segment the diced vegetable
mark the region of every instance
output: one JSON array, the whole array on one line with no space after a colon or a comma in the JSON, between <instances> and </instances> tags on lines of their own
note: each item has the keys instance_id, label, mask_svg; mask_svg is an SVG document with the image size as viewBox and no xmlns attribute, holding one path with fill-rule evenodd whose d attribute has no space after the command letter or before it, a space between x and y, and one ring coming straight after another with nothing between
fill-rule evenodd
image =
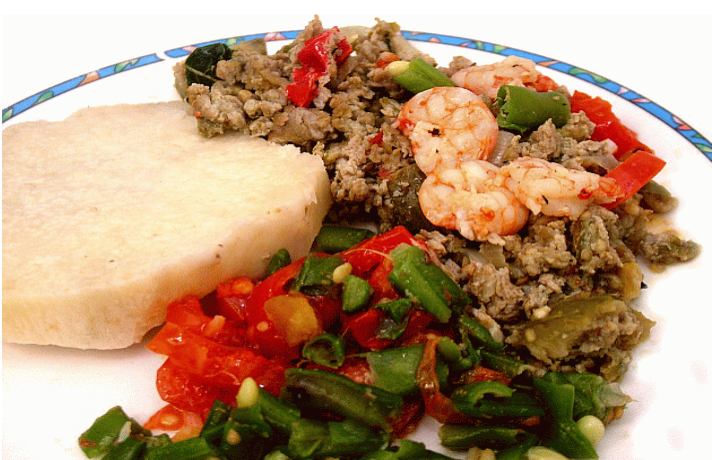
<instances>
[{"instance_id":1,"label":"diced vegetable","mask_svg":"<svg viewBox=\"0 0 712 460\"><path fill-rule=\"evenodd\" d=\"M344 251L369 238L375 236L375 233L371 230L363 228L336 226L330 225L325 225L320 230L315 240L315 245L318 250L325 253L333 254Z\"/></svg>"},{"instance_id":2,"label":"diced vegetable","mask_svg":"<svg viewBox=\"0 0 712 460\"><path fill-rule=\"evenodd\" d=\"M347 275L343 281L342 300L342 308L345 313L353 313L365 307L374 292L373 287L365 280L353 275Z\"/></svg>"},{"instance_id":3,"label":"diced vegetable","mask_svg":"<svg viewBox=\"0 0 712 460\"><path fill-rule=\"evenodd\" d=\"M115 406L96 419L92 426L81 435L79 439L79 445L87 457L92 458L105 453L109 451L120 436L128 437L131 434L150 435L149 431L142 428L141 425L127 415L120 406Z\"/></svg>"},{"instance_id":4,"label":"diced vegetable","mask_svg":"<svg viewBox=\"0 0 712 460\"><path fill-rule=\"evenodd\" d=\"M615 201L604 205L606 208L611 209L620 204L626 201L652 180L664 167L666 162L655 155L643 150L639 150L634 152L621 163L612 170L607 173L604 177L614 179L619 186L623 189L623 195Z\"/></svg>"},{"instance_id":5,"label":"diced vegetable","mask_svg":"<svg viewBox=\"0 0 712 460\"><path fill-rule=\"evenodd\" d=\"M232 52L228 46L223 43L219 42L194 49L185 61L186 73L186 77L188 86L194 83L205 85L210 87L218 79L216 75L217 62L224 60L228 60L232 57Z\"/></svg>"},{"instance_id":6,"label":"diced vegetable","mask_svg":"<svg viewBox=\"0 0 712 460\"><path fill-rule=\"evenodd\" d=\"M267 270L267 277L280 269L285 267L291 264L291 257L287 249L280 249L270 260Z\"/></svg>"},{"instance_id":7,"label":"diced vegetable","mask_svg":"<svg viewBox=\"0 0 712 460\"><path fill-rule=\"evenodd\" d=\"M395 61L390 63L386 68L395 81L413 93L421 92L434 87L455 86L454 82L447 76L430 64L419 58L416 58L409 62L405 61Z\"/></svg>"},{"instance_id":8,"label":"diced vegetable","mask_svg":"<svg viewBox=\"0 0 712 460\"><path fill-rule=\"evenodd\" d=\"M302 350L302 355L307 359L317 364L325 366L330 368L337 369L342 366L345 360L345 342L343 337L327 333L318 336L312 339L305 344Z\"/></svg>"},{"instance_id":9,"label":"diced vegetable","mask_svg":"<svg viewBox=\"0 0 712 460\"><path fill-rule=\"evenodd\" d=\"M615 154L616 158L623 159L636 150L643 150L649 152L654 152L649 147L639 141L636 133L622 124L620 120L613 112L611 103L599 97L592 97L585 93L579 91L575 91L570 100L572 114L583 110L589 120L596 125L590 140L599 141L603 141L609 139L615 143L618 149Z\"/></svg>"},{"instance_id":10,"label":"diced vegetable","mask_svg":"<svg viewBox=\"0 0 712 460\"><path fill-rule=\"evenodd\" d=\"M354 419L371 426L378 427L387 431L393 430L390 423L402 410L403 402L400 396L384 390L366 385L355 383L346 377L326 371L316 370L308 370L293 368L285 372L286 382L285 390L289 400L298 400L301 407L315 407L321 410L327 410L348 418Z\"/></svg>"},{"instance_id":11,"label":"diced vegetable","mask_svg":"<svg viewBox=\"0 0 712 460\"><path fill-rule=\"evenodd\" d=\"M555 126L560 127L567 123L571 114L570 104L566 96L556 91L540 92L523 87L511 85L502 85L498 91L496 102L499 111L496 118L500 128L515 130L522 132L534 129L551 119Z\"/></svg>"}]
</instances>

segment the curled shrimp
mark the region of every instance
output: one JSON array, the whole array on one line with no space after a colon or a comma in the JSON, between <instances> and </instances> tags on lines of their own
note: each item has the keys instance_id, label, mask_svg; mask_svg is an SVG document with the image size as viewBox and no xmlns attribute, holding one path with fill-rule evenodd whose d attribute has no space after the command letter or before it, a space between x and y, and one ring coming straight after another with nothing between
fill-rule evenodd
<instances>
[{"instance_id":1,"label":"curled shrimp","mask_svg":"<svg viewBox=\"0 0 712 460\"><path fill-rule=\"evenodd\" d=\"M457 230L467 239L502 244L502 236L518 232L528 222L529 210L505 187L496 185L494 181L499 168L485 160L469 160L461 163L455 167L441 168L429 174L422 184L419 193L419 202L422 210L427 219L434 224L447 228Z\"/></svg>"},{"instance_id":2,"label":"curled shrimp","mask_svg":"<svg viewBox=\"0 0 712 460\"><path fill-rule=\"evenodd\" d=\"M495 177L495 183L508 189L513 192L517 199L535 214L542 213L546 215L560 217L565 216L576 218L591 204L603 204L613 202L622 195L622 188L612 179L600 176L594 173L569 169L559 164L536 158L521 157L500 168Z\"/></svg>"},{"instance_id":3,"label":"curled shrimp","mask_svg":"<svg viewBox=\"0 0 712 460\"><path fill-rule=\"evenodd\" d=\"M395 124L410 139L415 162L426 175L440 167L452 167L463 161L486 159L495 146L498 134L498 125L493 114L479 97L470 91L457 87L435 87L417 94L404 104Z\"/></svg>"},{"instance_id":4,"label":"curled shrimp","mask_svg":"<svg viewBox=\"0 0 712 460\"><path fill-rule=\"evenodd\" d=\"M465 88L479 95L488 95L492 100L496 98L500 86L507 85L525 86L536 82L539 74L533 61L516 56L508 56L502 61L486 65L474 65L459 71L452 75L451 79L457 86Z\"/></svg>"}]
</instances>

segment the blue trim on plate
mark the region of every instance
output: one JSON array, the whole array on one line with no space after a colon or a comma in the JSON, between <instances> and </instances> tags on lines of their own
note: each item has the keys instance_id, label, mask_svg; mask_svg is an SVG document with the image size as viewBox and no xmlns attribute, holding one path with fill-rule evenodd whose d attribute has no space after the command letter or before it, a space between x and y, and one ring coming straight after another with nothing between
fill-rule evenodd
<instances>
[{"instance_id":1,"label":"blue trim on plate","mask_svg":"<svg viewBox=\"0 0 712 460\"><path fill-rule=\"evenodd\" d=\"M646 111L666 124L687 140L712 162L712 143L689 125L662 107L630 89L597 74L566 63L533 53L492 43L448 35L409 31L401 31L404 37L415 42L428 42L474 49L504 56L514 55L530 59L539 65L564 73L592 84L623 98ZM66 81L29 97L3 109L2 116L3 123L17 115L47 100L91 82L136 68L163 61L158 55L153 54L115 64ZM247 35L206 42L173 49L163 52L170 59L177 59L187 56L195 47L220 42L228 45L261 37L267 41L294 40L301 30L286 31Z\"/></svg>"}]
</instances>

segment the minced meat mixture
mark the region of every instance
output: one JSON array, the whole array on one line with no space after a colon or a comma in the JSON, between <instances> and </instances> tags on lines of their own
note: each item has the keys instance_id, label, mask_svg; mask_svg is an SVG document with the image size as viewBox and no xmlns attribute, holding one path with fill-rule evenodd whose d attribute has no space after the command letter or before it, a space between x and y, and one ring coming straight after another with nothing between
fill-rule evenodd
<instances>
[{"instance_id":1,"label":"minced meat mixture","mask_svg":"<svg viewBox=\"0 0 712 460\"><path fill-rule=\"evenodd\" d=\"M417 190L424 177L413 161L409 140L393 125L402 105L412 96L392 79L381 63L418 57L437 66L434 60L416 49L401 36L398 24L377 20L374 27L343 27L325 46L334 48L341 39L347 39L354 51L342 65L330 67L328 77L320 79L319 90L309 109L293 105L285 95L293 70L301 65L296 57L306 41L325 30L316 16L292 43L269 55L263 43L234 46L231 59L218 61L215 72L217 81L210 86L186 83L186 65L176 65L176 86L195 112L199 130L206 138L237 130L282 144L291 143L322 158L329 173L334 204L329 217L334 221L376 221L382 231L402 224L424 239L437 257L439 265L476 300L472 315L498 339L518 347L543 369L589 371L614 381L624 372L632 347L645 337L652 323L628 305L640 294L643 279L637 256L659 266L690 260L700 251L698 246L671 233L651 234L647 224L653 214L672 210L677 201L661 186L653 181L632 199L611 211L594 205L577 219L532 216L528 225L516 235L505 236L503 245L468 241L455 232L431 226L423 217L417 202ZM524 155L561 163L569 168L604 173L617 164L608 143L589 141L594 126L582 112L573 114L568 124L558 129L549 121L525 136L503 132L498 143L503 145L493 162L502 164ZM592 308L588 300L577 299L570 311L577 310L576 326L565 334L571 338L564 352L552 352L534 331L534 325L562 322L561 301L582 296L597 299ZM474 64L466 58L456 57L440 71L448 75ZM556 90L568 95L565 87Z\"/></svg>"}]
</instances>

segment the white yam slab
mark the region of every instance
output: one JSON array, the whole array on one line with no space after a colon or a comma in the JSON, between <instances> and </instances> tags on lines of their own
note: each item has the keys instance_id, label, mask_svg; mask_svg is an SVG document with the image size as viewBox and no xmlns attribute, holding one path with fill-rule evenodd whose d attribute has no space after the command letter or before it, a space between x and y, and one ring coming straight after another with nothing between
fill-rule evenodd
<instances>
[{"instance_id":1,"label":"white yam slab","mask_svg":"<svg viewBox=\"0 0 712 460\"><path fill-rule=\"evenodd\" d=\"M270 257L281 248L287 248L295 259L307 253L330 205L329 180L321 159L291 146L279 146L238 134L205 140L197 132L194 118L187 113L181 101L166 103L108 106L82 109L62 122L33 121L9 126L3 132L3 255L2 330L4 342L60 345L68 347L104 349L123 348L140 341L146 332L164 321L167 304L188 294L205 295L225 280L238 275L261 276Z\"/></svg>"}]
</instances>

